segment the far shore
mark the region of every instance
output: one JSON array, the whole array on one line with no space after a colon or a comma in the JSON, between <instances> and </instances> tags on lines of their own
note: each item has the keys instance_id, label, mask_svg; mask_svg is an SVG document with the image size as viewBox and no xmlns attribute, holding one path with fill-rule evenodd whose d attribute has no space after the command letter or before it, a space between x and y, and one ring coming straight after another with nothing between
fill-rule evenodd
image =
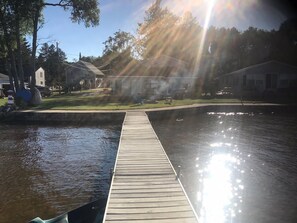
<instances>
[{"instance_id":1,"label":"far shore","mask_svg":"<svg viewBox=\"0 0 297 223\"><path fill-rule=\"evenodd\" d=\"M165 100L149 101L145 100L144 103L136 103L132 101L125 101L115 96L101 94L90 90L88 91L77 92L70 94L56 94L48 98L44 98L41 105L33 107L28 107L7 113L0 113L0 122L14 122L43 123L41 122L52 123L77 122L81 124L104 123L122 123L126 111L133 111L138 110L145 111L153 119L161 118L176 117L206 112L263 112L269 112L271 111L295 113L297 110L297 104L270 103L262 101L241 100L232 98L207 98L191 99L187 98L178 100L173 99L172 101ZM0 106L4 105L7 101L7 99L0 99Z\"/></svg>"},{"instance_id":2,"label":"far shore","mask_svg":"<svg viewBox=\"0 0 297 223\"><path fill-rule=\"evenodd\" d=\"M39 124L62 125L66 124L85 125L112 124L122 124L126 111L136 111L135 109L109 110L77 110L71 109L67 110L57 109L49 109L37 110L27 109L29 110L24 110L7 113L0 113L0 122L8 123L29 124ZM172 120L183 119L188 116L209 113L227 113L231 115L240 114L296 114L297 110L297 106L266 103L202 103L198 104L175 106L159 108L138 109L137 111L141 110L146 112L151 121L163 119L164 120Z\"/></svg>"}]
</instances>

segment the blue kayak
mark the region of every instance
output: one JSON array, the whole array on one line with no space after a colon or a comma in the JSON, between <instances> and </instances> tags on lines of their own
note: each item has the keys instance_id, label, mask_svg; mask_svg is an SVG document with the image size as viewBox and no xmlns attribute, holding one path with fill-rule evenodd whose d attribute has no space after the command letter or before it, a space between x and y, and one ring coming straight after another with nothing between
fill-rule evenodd
<instances>
[{"instance_id":1,"label":"blue kayak","mask_svg":"<svg viewBox=\"0 0 297 223\"><path fill-rule=\"evenodd\" d=\"M108 199L102 199L91 202L85 205L66 213L54 218L47 220L42 220L42 219L38 217L30 221L29 223L101 223L103 220L105 208L107 200Z\"/></svg>"}]
</instances>

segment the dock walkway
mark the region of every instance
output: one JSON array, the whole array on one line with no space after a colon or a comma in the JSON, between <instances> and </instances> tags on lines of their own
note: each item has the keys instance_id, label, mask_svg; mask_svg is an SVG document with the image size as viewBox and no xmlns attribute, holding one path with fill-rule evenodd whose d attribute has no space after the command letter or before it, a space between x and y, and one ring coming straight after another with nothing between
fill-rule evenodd
<instances>
[{"instance_id":1,"label":"dock walkway","mask_svg":"<svg viewBox=\"0 0 297 223\"><path fill-rule=\"evenodd\" d=\"M180 183L176 178L176 174L156 134L155 133L145 112L127 112L124 120L116 163L104 219L105 223L124 223L128 222L137 223L141 222L150 223L187 223L198 222L197 217Z\"/></svg>"}]
</instances>

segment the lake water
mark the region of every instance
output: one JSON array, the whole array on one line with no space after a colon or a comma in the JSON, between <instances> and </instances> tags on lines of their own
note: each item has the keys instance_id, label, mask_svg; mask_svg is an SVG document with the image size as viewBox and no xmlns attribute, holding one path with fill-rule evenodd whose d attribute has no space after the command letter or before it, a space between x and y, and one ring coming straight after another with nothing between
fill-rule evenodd
<instances>
[{"instance_id":1,"label":"lake water","mask_svg":"<svg viewBox=\"0 0 297 223\"><path fill-rule=\"evenodd\" d=\"M44 219L51 218L87 203L90 201L107 196L109 188L110 168L114 166L121 126L101 126L83 127L73 126L61 127L29 125L0 125L0 223L6 223L10 222L19 223L24 223L38 216Z\"/></svg>"},{"instance_id":2,"label":"lake water","mask_svg":"<svg viewBox=\"0 0 297 223\"><path fill-rule=\"evenodd\" d=\"M281 223L297 223L297 120L296 115L257 114L247 113L209 113L198 115L194 117L183 117L183 121L170 120L155 121L153 125L174 167L181 166L181 181L202 223Z\"/></svg>"},{"instance_id":3,"label":"lake water","mask_svg":"<svg viewBox=\"0 0 297 223\"><path fill-rule=\"evenodd\" d=\"M271 223L278 222L293 223L297 222L297 148L297 120L296 115L289 115L238 113L208 113L190 117L183 117L182 121L171 120L154 121L153 125L160 139L174 166L181 166L181 181L202 223ZM109 185L109 173L114 164L120 132L120 126L107 125L86 127L66 126L5 125L0 124L0 223L12 222L17 223L23 223L37 216L47 219L77 207L97 198L107 196Z\"/></svg>"}]
</instances>

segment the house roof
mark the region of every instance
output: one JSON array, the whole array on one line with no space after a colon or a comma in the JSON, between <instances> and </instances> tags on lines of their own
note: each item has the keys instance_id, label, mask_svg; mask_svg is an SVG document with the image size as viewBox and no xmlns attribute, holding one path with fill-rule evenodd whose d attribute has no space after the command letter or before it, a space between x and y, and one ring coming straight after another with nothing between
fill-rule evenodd
<instances>
[{"instance_id":1,"label":"house roof","mask_svg":"<svg viewBox=\"0 0 297 223\"><path fill-rule=\"evenodd\" d=\"M9 79L8 75L7 75L0 73L0 79L3 80L9 80Z\"/></svg>"},{"instance_id":2,"label":"house roof","mask_svg":"<svg viewBox=\"0 0 297 223\"><path fill-rule=\"evenodd\" d=\"M41 67L40 67L34 72L38 72L40 70L45 70Z\"/></svg>"},{"instance_id":3,"label":"house roof","mask_svg":"<svg viewBox=\"0 0 297 223\"><path fill-rule=\"evenodd\" d=\"M87 71L92 73L96 75L96 76L100 76L103 77L104 75L99 69L92 64L88 62L82 61L81 60L77 62L71 65L72 66L68 69L76 69L87 70Z\"/></svg>"},{"instance_id":4,"label":"house roof","mask_svg":"<svg viewBox=\"0 0 297 223\"><path fill-rule=\"evenodd\" d=\"M233 72L222 75L221 77L225 76L241 74L263 74L263 72L272 74L279 73L289 74L293 74L297 75L297 67L284 63L277 61L273 60L271 61L270 61L254 65L243 68Z\"/></svg>"}]
</instances>

